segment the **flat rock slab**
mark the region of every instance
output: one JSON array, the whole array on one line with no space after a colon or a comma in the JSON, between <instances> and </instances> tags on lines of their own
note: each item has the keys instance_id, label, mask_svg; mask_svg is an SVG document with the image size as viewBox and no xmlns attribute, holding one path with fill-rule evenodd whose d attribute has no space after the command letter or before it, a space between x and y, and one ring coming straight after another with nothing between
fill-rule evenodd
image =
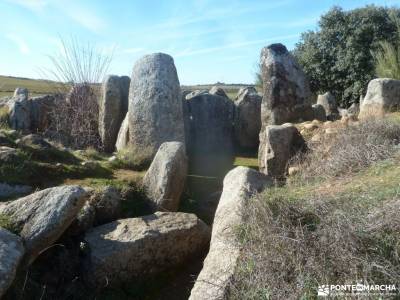
<instances>
[{"instance_id":1,"label":"flat rock slab","mask_svg":"<svg viewBox=\"0 0 400 300\"><path fill-rule=\"evenodd\" d=\"M229 290L229 285L236 268L241 249L240 244L237 238L237 229L245 221L243 216L246 208L249 204L250 198L256 193L273 184L271 178L252 169L244 167L237 167L228 173L224 179L223 190L214 219L210 248L209 252L204 262L203 268L199 275L193 288L189 299L194 300L211 300L216 299L221 300L225 299Z\"/></svg>"},{"instance_id":2,"label":"flat rock slab","mask_svg":"<svg viewBox=\"0 0 400 300\"><path fill-rule=\"evenodd\" d=\"M17 228L24 242L26 250L26 259L27 263L31 263L42 251L53 244L74 220L85 203L85 197L87 193L84 189L78 186L61 186L59 187L49 188L32 194L14 201L7 202L0 205L0 213L9 216L13 226Z\"/></svg>"},{"instance_id":3,"label":"flat rock slab","mask_svg":"<svg viewBox=\"0 0 400 300\"><path fill-rule=\"evenodd\" d=\"M18 266L24 254L24 249L23 245L22 240L19 236L15 235L8 231L0 227L0 298L3 296L12 283L14 279Z\"/></svg>"},{"instance_id":4,"label":"flat rock slab","mask_svg":"<svg viewBox=\"0 0 400 300\"><path fill-rule=\"evenodd\" d=\"M90 266L88 275L94 282L97 287L103 287L109 284L114 284L126 282L136 278L141 278L158 273L168 268L176 266L206 249L210 236L210 228L194 215L185 213L178 213L157 212L157 213L139 218L123 219L94 228L84 236L90 249Z\"/></svg>"}]
</instances>

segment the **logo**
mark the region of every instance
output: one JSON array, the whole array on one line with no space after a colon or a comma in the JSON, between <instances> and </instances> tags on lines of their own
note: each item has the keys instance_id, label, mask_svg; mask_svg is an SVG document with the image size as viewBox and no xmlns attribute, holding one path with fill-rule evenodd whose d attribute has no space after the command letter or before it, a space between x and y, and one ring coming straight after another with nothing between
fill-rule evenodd
<instances>
[{"instance_id":1,"label":"logo","mask_svg":"<svg viewBox=\"0 0 400 300\"><path fill-rule=\"evenodd\" d=\"M322 285L318 287L317 295L319 296L326 297L324 296L329 296L330 292L330 286L328 285Z\"/></svg>"}]
</instances>

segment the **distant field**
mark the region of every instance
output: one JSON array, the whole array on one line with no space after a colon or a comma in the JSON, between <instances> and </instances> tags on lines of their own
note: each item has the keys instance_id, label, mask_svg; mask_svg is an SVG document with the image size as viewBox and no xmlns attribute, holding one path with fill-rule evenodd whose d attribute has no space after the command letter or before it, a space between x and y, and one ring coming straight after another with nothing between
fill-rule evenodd
<instances>
[{"instance_id":1,"label":"distant field","mask_svg":"<svg viewBox=\"0 0 400 300\"><path fill-rule=\"evenodd\" d=\"M4 76L0 76L0 97L11 96L16 88L19 87L27 88L31 96L43 95L44 94L49 94L57 92L57 88L58 86L56 82L51 81L23 78ZM218 84L202 85L182 86L182 89L191 90L191 91L198 90L209 90L215 85L222 87L225 91L230 99L235 99L240 88L248 86L243 84L224 84L216 83Z\"/></svg>"},{"instance_id":2,"label":"distant field","mask_svg":"<svg viewBox=\"0 0 400 300\"><path fill-rule=\"evenodd\" d=\"M0 75L0 97L12 95L15 89L19 87L27 88L31 96L55 93L57 90L57 83L51 81L30 79L26 78L22 78L3 76Z\"/></svg>"}]
</instances>

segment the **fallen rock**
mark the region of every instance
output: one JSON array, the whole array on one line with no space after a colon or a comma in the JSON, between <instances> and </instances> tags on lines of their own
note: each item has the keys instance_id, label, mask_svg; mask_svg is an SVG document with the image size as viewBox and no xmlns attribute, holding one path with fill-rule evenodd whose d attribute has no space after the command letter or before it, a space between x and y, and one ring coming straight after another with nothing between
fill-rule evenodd
<instances>
[{"instance_id":1,"label":"fallen rock","mask_svg":"<svg viewBox=\"0 0 400 300\"><path fill-rule=\"evenodd\" d=\"M205 90L194 90L196 91L189 92L189 93L185 95L185 99L188 100L194 97L201 95L205 95L209 94L209 91Z\"/></svg>"},{"instance_id":2,"label":"fallen rock","mask_svg":"<svg viewBox=\"0 0 400 300\"><path fill-rule=\"evenodd\" d=\"M29 134L16 141L16 144L20 147L30 147L42 150L52 148L52 145L45 140L41 135L37 134Z\"/></svg>"},{"instance_id":3,"label":"fallen rock","mask_svg":"<svg viewBox=\"0 0 400 300\"><path fill-rule=\"evenodd\" d=\"M239 147L246 149L257 149L259 142L259 135L261 128L261 107L262 97L259 96L257 92L254 87L248 87L250 88L241 89L235 101L235 112L234 129L236 142L237 142Z\"/></svg>"},{"instance_id":4,"label":"fallen rock","mask_svg":"<svg viewBox=\"0 0 400 300\"><path fill-rule=\"evenodd\" d=\"M3 162L7 162L9 163L18 160L20 156L18 150L14 148L4 146L0 146L0 161Z\"/></svg>"},{"instance_id":5,"label":"fallen rock","mask_svg":"<svg viewBox=\"0 0 400 300\"><path fill-rule=\"evenodd\" d=\"M229 291L229 286L232 278L235 272L241 249L240 243L237 238L237 228L245 222L243 215L250 202L250 198L256 193L273 184L271 179L267 176L249 168L243 167L237 167L228 173L224 179L223 186L223 190L214 219L210 247L208 254L203 264L203 268L200 273L191 292L189 300L202 300L225 299Z\"/></svg>"},{"instance_id":6,"label":"fallen rock","mask_svg":"<svg viewBox=\"0 0 400 300\"><path fill-rule=\"evenodd\" d=\"M382 116L386 113L391 111L400 110L400 80L398 80L387 78L379 78L370 81L368 85L366 96L362 102L360 109L359 118L365 118L369 116Z\"/></svg>"},{"instance_id":7,"label":"fallen rock","mask_svg":"<svg viewBox=\"0 0 400 300\"><path fill-rule=\"evenodd\" d=\"M99 131L103 146L105 152L112 152L114 151L117 138L121 125L126 115L128 107L128 99L122 90L123 86L127 83L122 83L120 76L108 75L104 81L102 87L102 95L99 106Z\"/></svg>"},{"instance_id":8,"label":"fallen rock","mask_svg":"<svg viewBox=\"0 0 400 300\"><path fill-rule=\"evenodd\" d=\"M3 296L12 283L16 274L19 264L24 254L24 249L22 241L20 237L0 227L0 298Z\"/></svg>"},{"instance_id":9,"label":"fallen rock","mask_svg":"<svg viewBox=\"0 0 400 300\"><path fill-rule=\"evenodd\" d=\"M266 130L260 135L260 139L259 156L258 156L260 171L266 174L279 179L286 174L289 160L299 151L305 151L307 148L305 141L295 126L289 123L281 125L273 125L267 126Z\"/></svg>"},{"instance_id":10,"label":"fallen rock","mask_svg":"<svg viewBox=\"0 0 400 300\"><path fill-rule=\"evenodd\" d=\"M3 203L0 204L0 213L10 217L13 226L18 229L20 235L24 241L26 252L26 259L27 263L31 263L43 250L52 245L72 222L76 217L85 202L86 191L82 188L78 186L61 186L43 190L17 200Z\"/></svg>"},{"instance_id":11,"label":"fallen rock","mask_svg":"<svg viewBox=\"0 0 400 300\"><path fill-rule=\"evenodd\" d=\"M216 86L214 86L210 89L209 94L210 94L228 98L228 97L226 93L223 88Z\"/></svg>"},{"instance_id":12,"label":"fallen rock","mask_svg":"<svg viewBox=\"0 0 400 300\"><path fill-rule=\"evenodd\" d=\"M162 143L169 141L178 141L184 143L185 138L180 86L174 62L172 57L166 54L160 53L155 53L143 57L136 62L132 72L129 99L128 121L129 125L129 146L135 152L139 152L143 161L151 162Z\"/></svg>"},{"instance_id":13,"label":"fallen rock","mask_svg":"<svg viewBox=\"0 0 400 300\"><path fill-rule=\"evenodd\" d=\"M0 132L0 146L12 147L16 144L11 140L13 139L10 139L8 135L3 132Z\"/></svg>"},{"instance_id":14,"label":"fallen rock","mask_svg":"<svg viewBox=\"0 0 400 300\"><path fill-rule=\"evenodd\" d=\"M326 118L329 120L333 121L338 119L339 117L339 113L337 103L335 98L334 95L329 92L324 93L326 94L318 95L317 100L317 104L322 105L326 113Z\"/></svg>"},{"instance_id":15,"label":"fallen rock","mask_svg":"<svg viewBox=\"0 0 400 300\"><path fill-rule=\"evenodd\" d=\"M166 142L161 145L153 161L143 179L143 185L148 197L156 209L170 211L177 211L179 206L181 195L183 191L188 169L188 161L185 152L185 147L183 143L179 142Z\"/></svg>"},{"instance_id":16,"label":"fallen rock","mask_svg":"<svg viewBox=\"0 0 400 300\"><path fill-rule=\"evenodd\" d=\"M94 228L85 234L85 239L90 249L89 259L91 264L87 274L96 286L101 287L127 282L137 279L142 279L179 265L206 249L210 236L210 231L207 225L200 220L193 214L179 213L158 212L154 214L138 218L123 219Z\"/></svg>"},{"instance_id":17,"label":"fallen rock","mask_svg":"<svg viewBox=\"0 0 400 300\"><path fill-rule=\"evenodd\" d=\"M263 82L263 97L261 113L263 128L270 124L279 125L288 122L296 122L300 120L313 120L313 111L311 105L311 94L308 80L302 69L297 63L293 57L288 51L284 45L280 44L273 44L262 49L261 54L261 70Z\"/></svg>"}]
</instances>

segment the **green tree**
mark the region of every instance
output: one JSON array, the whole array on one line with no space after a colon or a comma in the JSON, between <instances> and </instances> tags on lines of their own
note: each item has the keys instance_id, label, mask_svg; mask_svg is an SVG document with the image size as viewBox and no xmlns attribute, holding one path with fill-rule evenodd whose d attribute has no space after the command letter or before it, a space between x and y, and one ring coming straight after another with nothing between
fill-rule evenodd
<instances>
[{"instance_id":1,"label":"green tree","mask_svg":"<svg viewBox=\"0 0 400 300\"><path fill-rule=\"evenodd\" d=\"M381 43L385 41L392 44L397 38L397 27L391 15L400 15L400 10L396 8L388 8L371 5L362 8L346 11L339 7L334 7L319 19L319 28L315 31L310 31L303 33L300 41L293 52L309 77L312 91L316 93L331 91L336 97L340 105L346 107L359 100L360 95L365 93L368 82L375 77L375 61L372 54L379 49Z\"/></svg>"}]
</instances>

